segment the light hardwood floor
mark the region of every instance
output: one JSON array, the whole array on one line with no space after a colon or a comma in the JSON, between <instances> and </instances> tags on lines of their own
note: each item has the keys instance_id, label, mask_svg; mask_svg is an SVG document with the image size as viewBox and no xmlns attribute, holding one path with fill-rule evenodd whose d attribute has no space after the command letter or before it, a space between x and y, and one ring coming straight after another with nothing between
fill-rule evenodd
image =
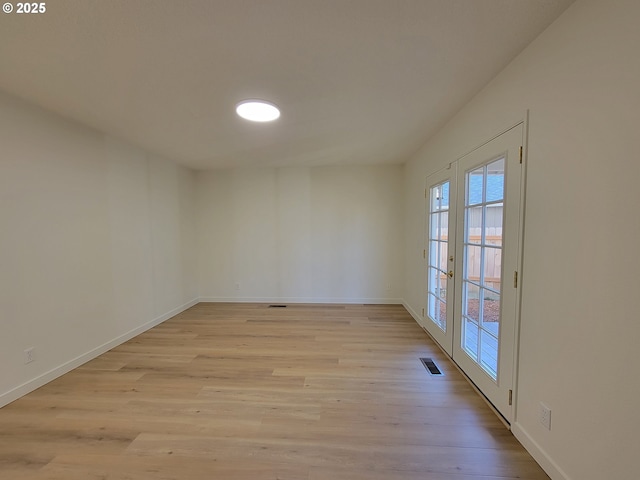
<instances>
[{"instance_id":1,"label":"light hardwood floor","mask_svg":"<svg viewBox=\"0 0 640 480\"><path fill-rule=\"evenodd\" d=\"M266 305L201 303L0 410L0 478L6 479L229 480L342 480L464 480L549 479L401 305L290 305L286 308L270 308ZM434 358L445 375L441 377L430 376L418 359L427 356Z\"/></svg>"}]
</instances>

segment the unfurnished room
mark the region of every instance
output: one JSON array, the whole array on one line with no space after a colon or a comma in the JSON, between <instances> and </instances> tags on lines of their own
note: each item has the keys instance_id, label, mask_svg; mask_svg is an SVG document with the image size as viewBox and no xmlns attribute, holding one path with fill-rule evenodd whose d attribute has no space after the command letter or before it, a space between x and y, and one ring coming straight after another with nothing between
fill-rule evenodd
<instances>
[{"instance_id":1,"label":"unfurnished room","mask_svg":"<svg viewBox=\"0 0 640 480\"><path fill-rule=\"evenodd\" d=\"M631 480L638 477L635 458L640 450L639 316L635 299L640 290L640 200L637 137L640 130L640 1L628 0L60 0L23 3L10 0L0 15L0 478L16 480L197 480L201 479L276 480Z\"/></svg>"}]
</instances>

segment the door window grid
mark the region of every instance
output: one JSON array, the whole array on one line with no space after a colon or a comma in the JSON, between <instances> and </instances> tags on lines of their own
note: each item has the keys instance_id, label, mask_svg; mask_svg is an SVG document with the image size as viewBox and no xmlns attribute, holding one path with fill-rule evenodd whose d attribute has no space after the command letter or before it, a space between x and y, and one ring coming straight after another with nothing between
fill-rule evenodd
<instances>
[{"instance_id":1,"label":"door window grid","mask_svg":"<svg viewBox=\"0 0 640 480\"><path fill-rule=\"evenodd\" d=\"M462 346L466 353L486 371L495 382L498 375L498 346L500 319L500 303L503 205L504 197L504 157L476 169L466 174L465 189L465 218L463 274L463 325Z\"/></svg>"},{"instance_id":2,"label":"door window grid","mask_svg":"<svg viewBox=\"0 0 640 480\"><path fill-rule=\"evenodd\" d=\"M447 305L446 300L448 283L447 270L448 244L449 196L449 181L431 187L430 191L429 220L429 232L428 281L427 310L429 318L442 330L446 332L447 326L446 318L447 314Z\"/></svg>"}]
</instances>

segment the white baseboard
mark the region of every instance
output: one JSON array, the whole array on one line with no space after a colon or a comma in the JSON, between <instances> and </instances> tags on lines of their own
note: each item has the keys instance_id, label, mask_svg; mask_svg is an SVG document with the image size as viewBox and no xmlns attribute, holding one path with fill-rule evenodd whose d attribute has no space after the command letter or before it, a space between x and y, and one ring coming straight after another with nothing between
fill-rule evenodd
<instances>
[{"instance_id":1,"label":"white baseboard","mask_svg":"<svg viewBox=\"0 0 640 480\"><path fill-rule=\"evenodd\" d=\"M332 298L302 297L211 297L199 297L199 302L224 303L276 303L281 304L288 303L293 304L297 303L316 304L403 304L402 299L392 298Z\"/></svg>"},{"instance_id":2,"label":"white baseboard","mask_svg":"<svg viewBox=\"0 0 640 480\"><path fill-rule=\"evenodd\" d=\"M407 304L405 300L403 299L401 303L408 312L419 325L421 325L421 317L418 313L413 310L411 306Z\"/></svg>"},{"instance_id":3,"label":"white baseboard","mask_svg":"<svg viewBox=\"0 0 640 480\"><path fill-rule=\"evenodd\" d=\"M89 351L54 368L4 393L0 394L0 408L31 392L106 352L140 334L178 314L198 303L198 299L195 299L183 305L161 315L152 320Z\"/></svg>"},{"instance_id":4,"label":"white baseboard","mask_svg":"<svg viewBox=\"0 0 640 480\"><path fill-rule=\"evenodd\" d=\"M511 424L511 431L516 438L524 447L549 476L553 480L572 480L557 464L547 453L526 431L517 421Z\"/></svg>"}]
</instances>

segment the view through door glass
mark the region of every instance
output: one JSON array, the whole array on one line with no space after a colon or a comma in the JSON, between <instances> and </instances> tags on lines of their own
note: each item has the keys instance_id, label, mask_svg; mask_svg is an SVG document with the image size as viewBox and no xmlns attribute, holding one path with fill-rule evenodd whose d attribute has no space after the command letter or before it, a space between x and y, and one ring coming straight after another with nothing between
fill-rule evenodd
<instances>
[{"instance_id":1,"label":"view through door glass","mask_svg":"<svg viewBox=\"0 0 640 480\"><path fill-rule=\"evenodd\" d=\"M450 182L446 181L430 188L429 196L430 200L429 224L428 267L428 298L427 305L428 317L437 327L446 333L447 323L447 301L446 297L448 286L448 231Z\"/></svg>"},{"instance_id":2,"label":"view through door glass","mask_svg":"<svg viewBox=\"0 0 640 480\"><path fill-rule=\"evenodd\" d=\"M454 163L450 166L431 175L427 179L425 192L427 213L425 250L426 254L426 304L423 310L424 327L449 355L453 354L454 286L453 276L456 225L454 213L456 209L456 176L457 168Z\"/></svg>"},{"instance_id":3,"label":"view through door glass","mask_svg":"<svg viewBox=\"0 0 640 480\"><path fill-rule=\"evenodd\" d=\"M462 342L465 352L495 380L498 372L498 344L500 325L503 217L505 158L502 157L465 174L465 191L464 221L463 277L462 284L463 300L462 304L463 330Z\"/></svg>"}]
</instances>

